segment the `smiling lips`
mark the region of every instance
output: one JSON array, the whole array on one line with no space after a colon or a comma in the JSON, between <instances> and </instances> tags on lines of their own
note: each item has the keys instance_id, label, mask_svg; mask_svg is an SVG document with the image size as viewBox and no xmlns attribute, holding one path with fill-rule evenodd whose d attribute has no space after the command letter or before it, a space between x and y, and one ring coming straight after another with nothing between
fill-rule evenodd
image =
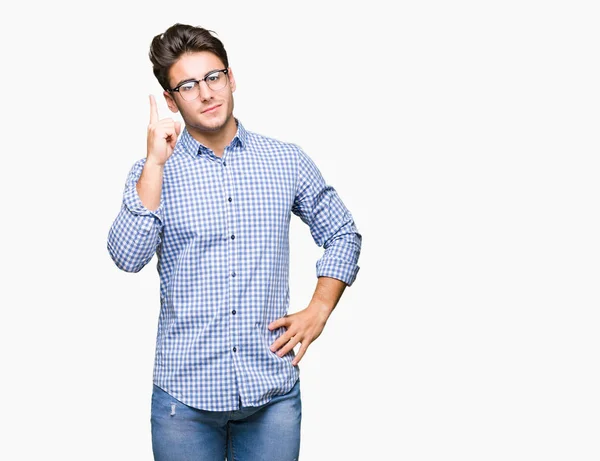
<instances>
[{"instance_id":1,"label":"smiling lips","mask_svg":"<svg viewBox=\"0 0 600 461\"><path fill-rule=\"evenodd\" d=\"M202 114L214 112L214 110L221 106L220 105L216 105L211 107L201 112L204 113Z\"/></svg>"}]
</instances>

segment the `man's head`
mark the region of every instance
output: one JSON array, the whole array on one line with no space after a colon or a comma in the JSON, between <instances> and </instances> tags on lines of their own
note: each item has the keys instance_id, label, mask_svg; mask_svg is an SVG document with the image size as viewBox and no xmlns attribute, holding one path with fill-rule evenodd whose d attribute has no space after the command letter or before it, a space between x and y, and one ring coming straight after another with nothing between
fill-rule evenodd
<instances>
[{"instance_id":1,"label":"man's head","mask_svg":"<svg viewBox=\"0 0 600 461\"><path fill-rule=\"evenodd\" d=\"M221 61L225 69L229 67L227 53L222 42L212 34L215 32L203 28L177 23L167 29L165 32L155 36L151 43L149 56L153 66L153 73L164 90L170 90L169 72L174 63L178 61L183 54L204 51L210 52L217 56Z\"/></svg>"},{"instance_id":2,"label":"man's head","mask_svg":"<svg viewBox=\"0 0 600 461\"><path fill-rule=\"evenodd\" d=\"M171 112L180 112L189 131L194 135L205 136L209 132L227 132L233 137L236 125L232 115L233 109L233 93L235 89L235 81L228 60L226 51L221 41L213 35L212 31L199 27L181 24L174 24L163 33L154 37L151 44L149 56L153 66L153 72L164 91L164 97Z\"/></svg>"}]
</instances>

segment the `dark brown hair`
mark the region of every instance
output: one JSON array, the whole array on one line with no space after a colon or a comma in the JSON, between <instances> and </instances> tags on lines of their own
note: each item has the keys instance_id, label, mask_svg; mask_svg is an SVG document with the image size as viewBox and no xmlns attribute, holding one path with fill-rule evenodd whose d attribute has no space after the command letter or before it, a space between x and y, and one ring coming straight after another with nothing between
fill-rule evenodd
<instances>
[{"instance_id":1,"label":"dark brown hair","mask_svg":"<svg viewBox=\"0 0 600 461\"><path fill-rule=\"evenodd\" d=\"M211 52L221 59L225 67L229 67L227 53L222 42L215 36L213 31L202 28L184 24L176 23L168 28L165 32L157 35L153 39L150 46L149 57L153 67L153 73L164 90L170 89L168 77L169 71L173 64L185 53L192 52L207 51Z\"/></svg>"}]
</instances>

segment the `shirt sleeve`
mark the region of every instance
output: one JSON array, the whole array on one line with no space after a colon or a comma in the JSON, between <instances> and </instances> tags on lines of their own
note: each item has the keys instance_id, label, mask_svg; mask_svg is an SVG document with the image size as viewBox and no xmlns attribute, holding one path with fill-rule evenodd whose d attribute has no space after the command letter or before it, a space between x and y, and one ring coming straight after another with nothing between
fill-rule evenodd
<instances>
[{"instance_id":1,"label":"shirt sleeve","mask_svg":"<svg viewBox=\"0 0 600 461\"><path fill-rule=\"evenodd\" d=\"M313 161L299 148L298 178L295 197L292 212L308 225L313 239L317 245L324 248L324 255L316 262L316 269L317 277L324 276L335 278L345 282L349 287L353 283L359 270L358 261L361 248L362 236L358 231L351 214L345 206L334 188L327 184Z\"/></svg>"},{"instance_id":2,"label":"shirt sleeve","mask_svg":"<svg viewBox=\"0 0 600 461\"><path fill-rule=\"evenodd\" d=\"M125 186L121 208L109 231L107 246L110 255L117 266L121 269L128 272L139 272L152 258L160 244L163 225L163 208L162 199L159 208L155 211L151 211L144 206L137 192L136 185L146 160L142 159L135 163L128 175Z\"/></svg>"}]
</instances>

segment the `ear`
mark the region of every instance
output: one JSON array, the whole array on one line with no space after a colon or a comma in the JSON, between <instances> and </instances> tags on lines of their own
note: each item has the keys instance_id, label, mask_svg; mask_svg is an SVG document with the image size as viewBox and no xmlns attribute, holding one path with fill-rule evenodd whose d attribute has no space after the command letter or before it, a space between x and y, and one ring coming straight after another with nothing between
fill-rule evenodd
<instances>
[{"instance_id":1,"label":"ear","mask_svg":"<svg viewBox=\"0 0 600 461\"><path fill-rule=\"evenodd\" d=\"M177 105L174 99L172 94L165 90L164 92L163 90L163 95L167 104L169 108L173 113L177 113L179 110Z\"/></svg>"},{"instance_id":2,"label":"ear","mask_svg":"<svg viewBox=\"0 0 600 461\"><path fill-rule=\"evenodd\" d=\"M235 92L236 86L235 80L232 69L229 66L228 70L228 74L231 90L232 93Z\"/></svg>"}]
</instances>

